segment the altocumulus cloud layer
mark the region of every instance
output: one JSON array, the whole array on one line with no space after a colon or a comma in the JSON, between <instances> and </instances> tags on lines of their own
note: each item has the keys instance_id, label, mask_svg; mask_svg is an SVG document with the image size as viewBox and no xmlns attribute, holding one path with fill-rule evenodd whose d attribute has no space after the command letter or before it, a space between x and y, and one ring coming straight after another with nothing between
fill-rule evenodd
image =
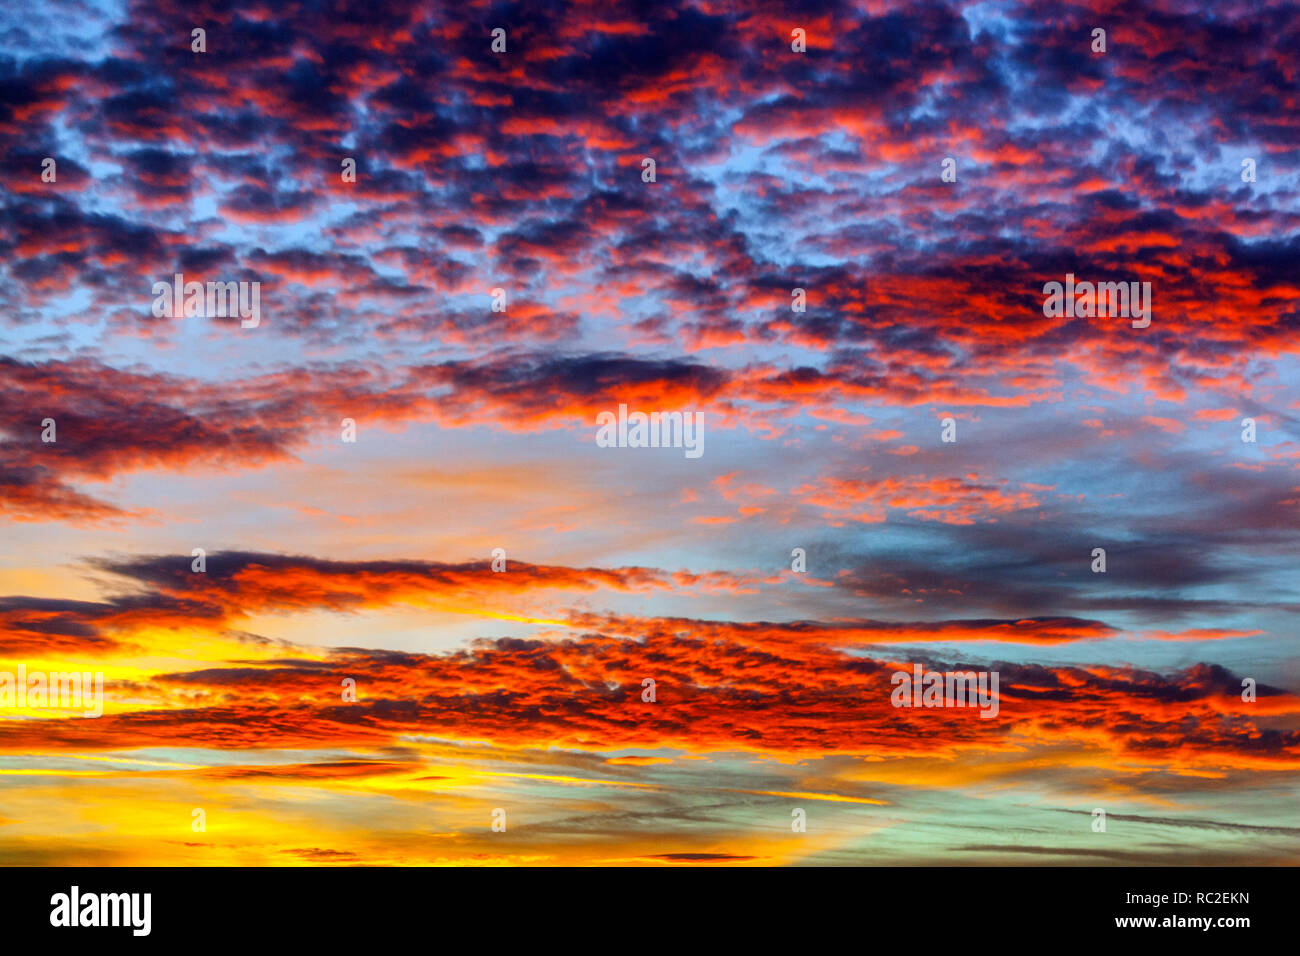
<instances>
[{"instance_id":1,"label":"altocumulus cloud layer","mask_svg":"<svg viewBox=\"0 0 1300 956\"><path fill-rule=\"evenodd\" d=\"M45 706L0 710L0 858L8 862L207 863L1297 863L1293 809L1300 780L1300 669L1294 649L1300 533L1300 255L1300 9L1286 3L872 4L58 4L0 15L0 384L0 669L103 672L104 716ZM913 667L999 673L997 718L966 708L894 708L892 673ZM596 446L596 416L619 408L705 413L704 452ZM1044 283L1082 280L1151 283L1151 325L1112 315L1044 315ZM188 280L260 283L261 318L155 315L153 285ZM792 808L807 811L807 833L790 832Z\"/></svg>"}]
</instances>

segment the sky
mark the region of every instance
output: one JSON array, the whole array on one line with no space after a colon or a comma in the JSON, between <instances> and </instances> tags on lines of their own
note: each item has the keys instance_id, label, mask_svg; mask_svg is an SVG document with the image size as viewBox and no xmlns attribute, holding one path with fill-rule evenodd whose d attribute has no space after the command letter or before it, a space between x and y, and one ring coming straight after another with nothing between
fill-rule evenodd
<instances>
[{"instance_id":1,"label":"sky","mask_svg":"<svg viewBox=\"0 0 1300 956\"><path fill-rule=\"evenodd\" d=\"M1300 523L1300 11L1293 2L1201 2L312 4L54 3L0 13L0 673L102 673L102 711L0 700L0 863L50 865L1268 865L1300 863L1300 656L1296 648ZM598 417L620 410L701 415L700 451L599 442ZM894 674L996 673L996 708L896 706ZM154 283L258 282L259 317L156 313ZM1149 282L1151 320L1045 308L1049 282Z\"/></svg>"}]
</instances>

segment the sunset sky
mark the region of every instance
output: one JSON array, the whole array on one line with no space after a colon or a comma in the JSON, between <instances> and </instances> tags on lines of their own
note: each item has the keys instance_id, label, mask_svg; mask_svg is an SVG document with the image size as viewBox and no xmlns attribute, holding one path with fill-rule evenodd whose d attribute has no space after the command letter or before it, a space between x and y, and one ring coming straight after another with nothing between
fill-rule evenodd
<instances>
[{"instance_id":1,"label":"sunset sky","mask_svg":"<svg viewBox=\"0 0 1300 956\"><path fill-rule=\"evenodd\" d=\"M104 716L37 707L0 709L0 864L116 865L1300 864L1300 5L1270 2L678 3L169 3L11 4L0 18L0 670L103 672ZM999 673L999 712L891 706L891 675L913 667ZM1152 283L1152 322L1043 315L1044 284L1077 279ZM629 410L704 413L703 450L597 447L597 415ZM260 282L261 319L154 316L153 284L186 280Z\"/></svg>"}]
</instances>

